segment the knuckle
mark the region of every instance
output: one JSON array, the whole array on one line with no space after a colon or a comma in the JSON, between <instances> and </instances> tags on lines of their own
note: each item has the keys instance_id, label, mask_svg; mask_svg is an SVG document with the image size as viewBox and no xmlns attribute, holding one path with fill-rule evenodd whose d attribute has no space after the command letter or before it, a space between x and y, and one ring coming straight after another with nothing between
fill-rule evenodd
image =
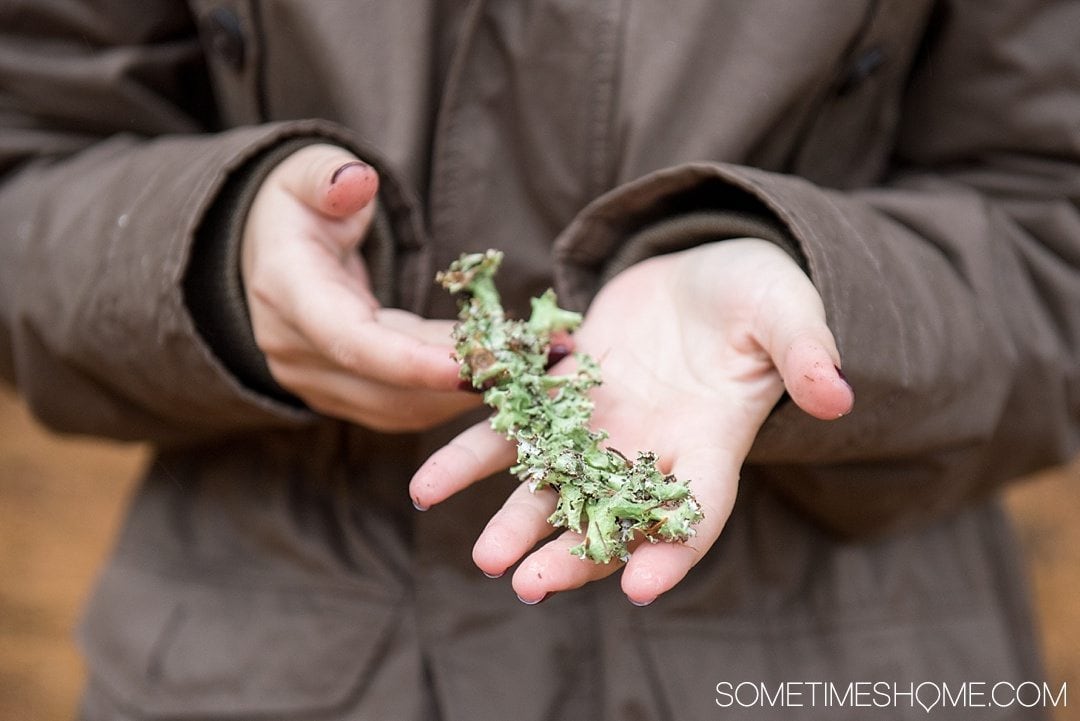
<instances>
[{"instance_id":1,"label":"knuckle","mask_svg":"<svg viewBox=\"0 0 1080 721\"><path fill-rule=\"evenodd\" d=\"M280 364L289 362L296 355L296 349L291 341L281 334L259 326L252 326L256 345L268 359L268 364L272 359Z\"/></svg>"},{"instance_id":2,"label":"knuckle","mask_svg":"<svg viewBox=\"0 0 1080 721\"><path fill-rule=\"evenodd\" d=\"M294 364L269 355L266 358L268 372L279 385L302 397L307 393L305 386L305 377Z\"/></svg>"}]
</instances>

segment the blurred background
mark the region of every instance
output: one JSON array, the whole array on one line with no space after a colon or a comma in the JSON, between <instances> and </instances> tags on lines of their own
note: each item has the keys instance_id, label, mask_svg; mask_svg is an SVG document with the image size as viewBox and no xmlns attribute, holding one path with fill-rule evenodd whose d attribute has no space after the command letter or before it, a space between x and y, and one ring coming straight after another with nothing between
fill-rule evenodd
<instances>
[{"instance_id":1,"label":"blurred background","mask_svg":"<svg viewBox=\"0 0 1080 721\"><path fill-rule=\"evenodd\" d=\"M145 452L141 447L55 437L37 425L10 391L0 385L0 721L61 721L73 718L84 672L71 636L83 601L110 546ZM1067 681L1076 699L1069 707L1059 709L1054 721L1080 721L1080 459L1071 466L1039 475L1013 486L1007 498L1030 561L1033 591L1040 616L1049 680L1055 691Z\"/></svg>"}]
</instances>

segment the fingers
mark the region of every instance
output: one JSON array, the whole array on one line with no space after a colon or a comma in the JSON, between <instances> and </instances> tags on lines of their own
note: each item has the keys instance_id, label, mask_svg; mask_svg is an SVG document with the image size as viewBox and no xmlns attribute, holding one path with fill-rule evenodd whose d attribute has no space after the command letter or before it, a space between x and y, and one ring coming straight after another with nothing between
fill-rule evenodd
<instances>
[{"instance_id":1,"label":"fingers","mask_svg":"<svg viewBox=\"0 0 1080 721\"><path fill-rule=\"evenodd\" d=\"M794 402L808 414L823 420L833 420L852 412L855 394L840 372L840 357L834 337L826 322L826 316L821 298L808 277L786 256L776 249L773 262L780 265L774 269L774 281L769 287L760 305L760 321L762 326L756 334L771 357L784 382L785 387Z\"/></svg>"},{"instance_id":2,"label":"fingers","mask_svg":"<svg viewBox=\"0 0 1080 721\"><path fill-rule=\"evenodd\" d=\"M524 484L520 484L509 497L503 506L491 519L475 543L473 550L473 562L488 576L499 576L524 556L538 541L552 533L553 529L546 519L554 512L557 499L556 492L550 489L542 489L534 493Z\"/></svg>"},{"instance_id":3,"label":"fingers","mask_svg":"<svg viewBox=\"0 0 1080 721\"><path fill-rule=\"evenodd\" d=\"M512 586L521 601L530 605L540 602L553 593L574 589L611 575L624 566L620 561L613 561L607 564L599 564L577 557L570 550L582 542L582 535L568 531L543 546L523 561L513 575Z\"/></svg>"},{"instance_id":4,"label":"fingers","mask_svg":"<svg viewBox=\"0 0 1080 721\"><path fill-rule=\"evenodd\" d=\"M497 434L484 422L473 426L435 453L414 475L409 490L415 507L424 510L483 478L508 467L517 456L514 445ZM519 484L502 507L491 519L474 544L473 561L487 576L499 577L553 531L548 519L555 509L558 494L549 487L532 493L527 484ZM515 572L513 585L520 598L527 603L536 603L552 592L575 588L613 573L621 564L598 565L572 555L569 550L582 541L580 534L567 532L528 557Z\"/></svg>"},{"instance_id":5,"label":"fingers","mask_svg":"<svg viewBox=\"0 0 1080 721\"><path fill-rule=\"evenodd\" d=\"M283 161L273 173L277 178L266 194L260 190L246 229L242 267L256 339L268 357L311 348L341 368L368 379L397 387L447 391L458 388L458 367L451 357L450 324L424 320L410 313L381 309L372 293L365 268L354 247L362 233L362 213L343 219L330 219L304 205L324 201L336 168L355 159L348 152L332 146L317 145L304 148ZM351 165L340 173L336 185L348 176L367 173ZM376 185L371 185L362 199L369 201ZM298 349L288 345L296 337L303 339ZM292 336L281 332L284 326L296 331Z\"/></svg>"},{"instance_id":6,"label":"fingers","mask_svg":"<svg viewBox=\"0 0 1080 721\"><path fill-rule=\"evenodd\" d=\"M838 371L839 356L818 291L791 257L767 241L748 239L715 244L692 256L639 264L607 285L595 302L577 338L583 348L609 353L604 386L596 390L597 422L612 432L613 443L656 449L678 478L689 479L704 516L689 539L681 543L641 543L631 552L620 582L630 602L644 606L676 586L717 541L734 507L739 471L754 438L782 392L781 380L798 405L817 418L835 418L852 410L853 392ZM575 557L569 550L582 541L579 533L567 532L536 548L553 531L548 520L556 502L550 490L533 495L520 486L484 529L473 550L473 560L487 575L499 575L518 562L512 585L522 600L533 604L553 592L574 588L616 572L621 564L598 565ZM419 505L438 501L512 460L510 453L488 468L483 463L500 455L495 449L481 450L495 435L484 427L456 448L443 448L414 480L413 493ZM643 305L640 297L668 298L668 305ZM649 348L642 358L625 352L627 348ZM701 363L702 349L710 349L708 365ZM679 407L678 415L659 412L665 407Z\"/></svg>"},{"instance_id":7,"label":"fingers","mask_svg":"<svg viewBox=\"0 0 1080 721\"><path fill-rule=\"evenodd\" d=\"M268 294L260 299L274 308L277 312L254 317L256 337L262 350L271 358L286 353L310 349L336 366L357 376L404 389L426 389L432 391L452 391L458 389L458 366L451 354L450 323L425 319L411 313L371 308L360 288L352 288L344 281L332 282L315 277L308 283L302 282L303 270L298 267L293 279L299 282L285 288L278 295ZM319 290L302 293L307 287Z\"/></svg>"},{"instance_id":8,"label":"fingers","mask_svg":"<svg viewBox=\"0 0 1080 721\"><path fill-rule=\"evenodd\" d=\"M329 145L311 145L296 151L276 166L258 191L245 222L241 251L241 271L254 336L276 381L315 410L385 432L427 429L477 404L479 400L458 390L458 367L452 356L451 322L429 321L407 312L379 307L362 256L356 251L374 216L378 174L344 149Z\"/></svg>"},{"instance_id":9,"label":"fingers","mask_svg":"<svg viewBox=\"0 0 1080 721\"><path fill-rule=\"evenodd\" d=\"M378 175L374 169L343 148L330 145L319 144L305 147L288 157L275 169L274 174L288 191L307 205L331 218L345 218L368 206L374 199L378 189Z\"/></svg>"},{"instance_id":10,"label":"fingers","mask_svg":"<svg viewBox=\"0 0 1080 721\"><path fill-rule=\"evenodd\" d=\"M414 475L409 490L414 503L418 508L426 509L442 501L475 482L510 466L516 458L515 445L494 432L485 421L469 428L433 454ZM466 394L473 398L478 397L472 394Z\"/></svg>"},{"instance_id":11,"label":"fingers","mask_svg":"<svg viewBox=\"0 0 1080 721\"><path fill-rule=\"evenodd\" d=\"M473 549L473 562L488 576L497 577L520 561L512 580L513 589L524 603L536 603L553 593L573 589L611 575L624 566L619 561L599 565L570 553L583 539L581 534L568 530L530 554L537 544L554 532L548 521L556 506L557 494L549 488L532 493L525 483L518 486L481 533ZM673 473L680 478L693 479L693 488L705 518L695 527L695 535L683 543L640 543L632 552L622 577L622 589L632 603L645 606L678 584L716 542L735 505L740 459L745 450L710 447L689 451L674 464ZM454 450L453 444L442 449L416 476L410 490L417 505L424 508L434 499L447 496L509 462L509 454L490 458L490 465L483 465L474 442L487 435L501 440L485 426L476 426L458 438L462 445Z\"/></svg>"},{"instance_id":12,"label":"fingers","mask_svg":"<svg viewBox=\"0 0 1080 721\"><path fill-rule=\"evenodd\" d=\"M682 543L640 543L632 552L621 579L622 589L632 604L645 606L678 584L716 542L734 507L738 481L738 453L719 448L704 448L689 453L676 462L673 471L677 477L695 479L694 490L704 515L693 537ZM524 485L516 489L502 509L493 517L472 550L474 562L489 576L498 576L524 556L553 530L546 520L554 510L555 493L546 490L534 495ZM512 579L513 589L524 603L536 603L553 593L573 589L611 575L624 566L621 562L598 564L573 555L570 550L582 542L581 534L567 531L523 559Z\"/></svg>"},{"instance_id":13,"label":"fingers","mask_svg":"<svg viewBox=\"0 0 1080 721\"><path fill-rule=\"evenodd\" d=\"M501 509L490 520L474 546L473 561L487 576L498 577L554 531L547 520L556 507L557 493L548 487L533 493L526 484L520 484ZM529 604L536 604L552 593L580 587L587 583L610 575L621 567L621 563L597 564L573 555L570 550L582 542L581 534L567 531L523 560L513 575L512 586L521 600Z\"/></svg>"},{"instance_id":14,"label":"fingers","mask_svg":"<svg viewBox=\"0 0 1080 721\"><path fill-rule=\"evenodd\" d=\"M376 322L384 327L392 329L426 343L445 347L450 344L455 321L449 320L436 320L426 319L413 313L404 310L393 308L378 308L375 313Z\"/></svg>"},{"instance_id":15,"label":"fingers","mask_svg":"<svg viewBox=\"0 0 1080 721\"><path fill-rule=\"evenodd\" d=\"M405 333L384 326L377 322L331 322L324 317L312 316L306 330L314 345L329 359L344 369L379 382L398 387L445 391L457 390L459 382L458 366L451 357L449 346L430 344Z\"/></svg>"},{"instance_id":16,"label":"fingers","mask_svg":"<svg viewBox=\"0 0 1080 721\"><path fill-rule=\"evenodd\" d=\"M782 350L773 355L789 395L797 405L812 416L825 420L832 420L846 415L852 411L854 404L854 392L841 373L834 352L830 352L831 334L828 340L816 338L812 332L796 336L784 342Z\"/></svg>"},{"instance_id":17,"label":"fingers","mask_svg":"<svg viewBox=\"0 0 1080 721\"><path fill-rule=\"evenodd\" d=\"M729 518L735 502L742 451L713 447L699 449L686 453L673 464L672 473L680 479L688 479L702 510L703 518L695 527L695 535L681 543L642 543L632 554L621 579L622 590L634 605L647 605L679 583L704 556L719 537Z\"/></svg>"},{"instance_id":18,"label":"fingers","mask_svg":"<svg viewBox=\"0 0 1080 721\"><path fill-rule=\"evenodd\" d=\"M735 333L730 339L731 346L750 358L752 347L763 350L780 375L788 392L796 404L810 415L821 419L832 420L851 412L855 396L839 371L840 359L835 340L828 326L822 299L809 277L789 255L773 243L755 238L740 238L707 245L680 254L683 261L675 267L680 275L679 288L688 288L689 308L707 308L717 317L726 317ZM724 277L727 283L718 283L717 277Z\"/></svg>"},{"instance_id":19,"label":"fingers","mask_svg":"<svg viewBox=\"0 0 1080 721\"><path fill-rule=\"evenodd\" d=\"M436 392L397 388L379 384L332 367L326 367L303 359L298 363L273 363L270 368L276 380L302 399L312 409L323 414L352 421L368 428L383 432L402 432L426 430L477 405L481 400L475 395L453 391Z\"/></svg>"},{"instance_id":20,"label":"fingers","mask_svg":"<svg viewBox=\"0 0 1080 721\"><path fill-rule=\"evenodd\" d=\"M302 399L312 409L326 415L346 419L367 427L386 432L426 430L481 403L480 395L460 392L455 385L443 391L389 384L370 375L361 375L341 367L322 350L311 343L310 338L277 315L270 315L265 322L257 326L257 339L266 356L270 372L277 382Z\"/></svg>"}]
</instances>

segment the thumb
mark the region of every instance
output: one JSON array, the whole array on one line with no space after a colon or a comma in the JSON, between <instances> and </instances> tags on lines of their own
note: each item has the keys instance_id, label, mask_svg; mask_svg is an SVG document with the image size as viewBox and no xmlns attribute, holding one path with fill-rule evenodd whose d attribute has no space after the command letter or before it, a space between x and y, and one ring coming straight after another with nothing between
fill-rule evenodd
<instances>
[{"instance_id":1,"label":"thumb","mask_svg":"<svg viewBox=\"0 0 1080 721\"><path fill-rule=\"evenodd\" d=\"M826 322L826 315L820 296L808 278L798 270L798 274L782 285L788 289L783 298L776 298L766 305L765 319L767 331L762 343L777 369L791 398L802 410L819 419L832 420L850 413L854 405L854 391L840 370L840 355L833 335Z\"/></svg>"},{"instance_id":2,"label":"thumb","mask_svg":"<svg viewBox=\"0 0 1080 721\"><path fill-rule=\"evenodd\" d=\"M317 144L302 148L285 159L273 172L284 188L307 206L328 217L338 219L346 218L371 205L377 193L379 182L378 174L374 169L343 148L327 144Z\"/></svg>"},{"instance_id":3,"label":"thumb","mask_svg":"<svg viewBox=\"0 0 1080 721\"><path fill-rule=\"evenodd\" d=\"M806 332L785 342L783 350L772 355L788 392L794 402L807 413L819 419L832 420L850 413L854 405L854 393L841 372L831 339L815 338L813 332Z\"/></svg>"}]
</instances>

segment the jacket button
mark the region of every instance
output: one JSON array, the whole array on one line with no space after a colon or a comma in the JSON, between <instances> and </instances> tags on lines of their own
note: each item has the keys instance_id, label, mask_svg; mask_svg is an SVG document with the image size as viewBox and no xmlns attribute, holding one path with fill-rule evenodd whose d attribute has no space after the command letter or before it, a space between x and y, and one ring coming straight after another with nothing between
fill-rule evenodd
<instances>
[{"instance_id":1,"label":"jacket button","mask_svg":"<svg viewBox=\"0 0 1080 721\"><path fill-rule=\"evenodd\" d=\"M245 63L245 43L242 24L235 13L229 9L222 7L217 7L203 17L202 23L204 32L212 52L223 60L230 67L235 71L241 70Z\"/></svg>"}]
</instances>

